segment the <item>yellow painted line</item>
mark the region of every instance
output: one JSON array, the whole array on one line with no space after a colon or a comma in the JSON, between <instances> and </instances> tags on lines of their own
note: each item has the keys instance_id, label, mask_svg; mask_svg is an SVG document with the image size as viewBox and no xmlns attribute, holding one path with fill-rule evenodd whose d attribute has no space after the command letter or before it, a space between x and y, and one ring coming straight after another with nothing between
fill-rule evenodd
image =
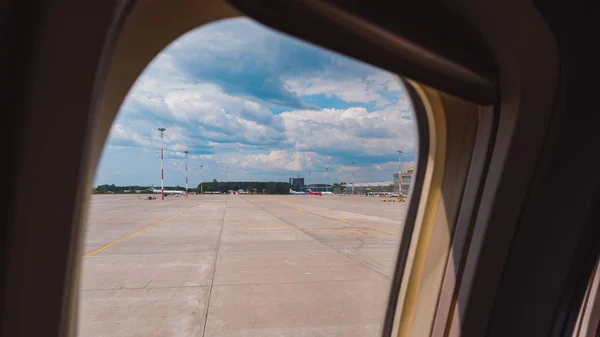
<instances>
[{"instance_id":1,"label":"yellow painted line","mask_svg":"<svg viewBox=\"0 0 600 337\"><path fill-rule=\"evenodd\" d=\"M300 228L304 231L322 231L341 232L350 232L360 234L364 234L354 229L342 229L324 228Z\"/></svg>"},{"instance_id":2,"label":"yellow painted line","mask_svg":"<svg viewBox=\"0 0 600 337\"><path fill-rule=\"evenodd\" d=\"M195 223L202 224L220 224L223 223L219 220L211 220L206 217L198 217L191 215L184 215L186 214L182 215L188 219L185 220L194 220L198 222ZM199 220L203 220L201 221L197 221Z\"/></svg>"},{"instance_id":3,"label":"yellow painted line","mask_svg":"<svg viewBox=\"0 0 600 337\"><path fill-rule=\"evenodd\" d=\"M147 221L135 220L110 220L111 223L147 223ZM99 220L101 221L96 220L98 221L94 221L90 222L93 224L96 224L104 221Z\"/></svg>"},{"instance_id":4,"label":"yellow painted line","mask_svg":"<svg viewBox=\"0 0 600 337\"><path fill-rule=\"evenodd\" d=\"M399 234L382 230L376 228L363 225L359 224L353 223L344 219L341 215L339 219L336 218L308 211L304 211L298 208L296 208L299 212L304 212L315 215L334 220L342 221L343 222L351 225L368 229L386 234L395 236L399 236ZM294 208L295 207L293 207L283 203L277 203L279 204L290 208ZM352 213L354 212L349 212Z\"/></svg>"},{"instance_id":5,"label":"yellow painted line","mask_svg":"<svg viewBox=\"0 0 600 337\"><path fill-rule=\"evenodd\" d=\"M376 215L364 213L362 212L351 211L345 210L340 210L347 213L351 213L360 215L364 215L374 217L376 217ZM284 205L288 207L292 207L285 204L281 203L278 204ZM296 209L301 212L304 210L297 208ZM384 218L382 218L386 220L395 221L389 219ZM340 209L333 209L336 210L338 210Z\"/></svg>"},{"instance_id":6,"label":"yellow painted line","mask_svg":"<svg viewBox=\"0 0 600 337\"><path fill-rule=\"evenodd\" d=\"M234 222L224 221L222 222L218 222L221 224L236 225L248 227L261 228L271 228L275 229L288 228L290 227L283 227L278 225L280 224L266 224L262 223L262 224L258 223L254 223Z\"/></svg>"},{"instance_id":7,"label":"yellow painted line","mask_svg":"<svg viewBox=\"0 0 600 337\"><path fill-rule=\"evenodd\" d=\"M179 212L179 213L163 219L148 226L134 232L130 234L112 242L89 253L83 256L83 258L86 258L97 253L110 247L135 235L156 226L161 223L171 219L179 215L182 215L184 211ZM185 210L185 211L197 207L195 206L192 207Z\"/></svg>"},{"instance_id":8,"label":"yellow painted line","mask_svg":"<svg viewBox=\"0 0 600 337\"><path fill-rule=\"evenodd\" d=\"M354 223L344 219L341 215L339 220L345 223L349 223L348 224L361 227L376 231L387 234L395 236L399 236L399 234L382 230L376 228L363 225Z\"/></svg>"}]
</instances>

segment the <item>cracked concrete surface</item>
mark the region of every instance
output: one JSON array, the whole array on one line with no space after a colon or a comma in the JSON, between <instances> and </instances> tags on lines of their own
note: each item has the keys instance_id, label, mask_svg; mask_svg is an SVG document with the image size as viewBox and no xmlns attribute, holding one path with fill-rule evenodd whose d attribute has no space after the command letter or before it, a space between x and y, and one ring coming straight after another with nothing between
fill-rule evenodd
<instances>
[{"instance_id":1,"label":"cracked concrete surface","mask_svg":"<svg viewBox=\"0 0 600 337\"><path fill-rule=\"evenodd\" d=\"M142 200L141 196L97 195L92 197L85 241L85 254L94 253L82 259L83 267L78 336L378 336L383 319L393 265L403 221L406 203L380 203L377 198L328 196L287 196L209 195L182 197L169 197L165 200Z\"/></svg>"}]
</instances>

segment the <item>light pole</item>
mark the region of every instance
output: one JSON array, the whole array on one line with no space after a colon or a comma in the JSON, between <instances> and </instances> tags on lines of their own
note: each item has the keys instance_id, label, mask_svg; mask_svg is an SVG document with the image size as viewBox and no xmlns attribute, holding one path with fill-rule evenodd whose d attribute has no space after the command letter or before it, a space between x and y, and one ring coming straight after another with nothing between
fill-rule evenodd
<instances>
[{"instance_id":1,"label":"light pole","mask_svg":"<svg viewBox=\"0 0 600 337\"><path fill-rule=\"evenodd\" d=\"M328 167L326 167L325 170L326 170L325 174L326 192L328 192L328 186L327 182L328 172Z\"/></svg>"},{"instance_id":2,"label":"light pole","mask_svg":"<svg viewBox=\"0 0 600 337\"><path fill-rule=\"evenodd\" d=\"M399 194L402 195L402 183L401 179L402 169L402 158L401 156L403 152L400 150L398 150L399 158L399 180L398 184L399 190Z\"/></svg>"},{"instance_id":3,"label":"light pole","mask_svg":"<svg viewBox=\"0 0 600 337\"><path fill-rule=\"evenodd\" d=\"M163 158L164 158L163 151L164 153L163 146L163 133L166 129L162 127L158 128L158 129L161 133L161 199L164 200L164 177Z\"/></svg>"},{"instance_id":4,"label":"light pole","mask_svg":"<svg viewBox=\"0 0 600 337\"><path fill-rule=\"evenodd\" d=\"M355 194L355 181L354 166L355 162L353 160L352 165L352 196L356 195Z\"/></svg>"},{"instance_id":5,"label":"light pole","mask_svg":"<svg viewBox=\"0 0 600 337\"><path fill-rule=\"evenodd\" d=\"M187 160L189 151L185 150L187 151L183 151L185 154L186 161L185 168L186 177L185 181L186 185L186 197L190 196L189 195L188 192L188 162Z\"/></svg>"},{"instance_id":6,"label":"light pole","mask_svg":"<svg viewBox=\"0 0 600 337\"><path fill-rule=\"evenodd\" d=\"M201 181L200 185L201 189L200 194L203 194L203 165L200 165L200 169Z\"/></svg>"}]
</instances>

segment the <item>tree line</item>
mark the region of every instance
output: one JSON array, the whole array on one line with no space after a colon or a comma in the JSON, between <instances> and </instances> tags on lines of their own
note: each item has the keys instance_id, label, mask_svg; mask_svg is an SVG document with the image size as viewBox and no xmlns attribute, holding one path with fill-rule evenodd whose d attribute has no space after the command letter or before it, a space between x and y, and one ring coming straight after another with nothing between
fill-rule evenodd
<instances>
[{"instance_id":1,"label":"tree line","mask_svg":"<svg viewBox=\"0 0 600 337\"><path fill-rule=\"evenodd\" d=\"M213 182L204 182L201 189L205 192L217 192L226 193L229 191L237 191L242 190L250 193L269 194L289 194L289 190L291 185L287 182L255 182L241 181L219 182L213 179ZM196 191L200 191L200 186L199 184Z\"/></svg>"},{"instance_id":2,"label":"tree line","mask_svg":"<svg viewBox=\"0 0 600 337\"><path fill-rule=\"evenodd\" d=\"M94 188L93 191L94 194L139 194L148 194L152 193L147 186L132 185L128 186L117 186L113 184L103 184L105 185L100 185ZM185 187L177 186L165 186L165 190L178 190L185 191ZM188 189L188 191L192 192L192 189ZM160 186L154 188L160 189Z\"/></svg>"},{"instance_id":3,"label":"tree line","mask_svg":"<svg viewBox=\"0 0 600 337\"><path fill-rule=\"evenodd\" d=\"M226 193L229 191L237 191L242 190L250 193L269 194L289 194L290 184L286 182L248 182L244 181L234 182L219 182L213 179L213 182L204 182L201 189L205 192L215 192ZM152 193L147 186L132 185L126 186L119 186L112 184L104 184L93 188L93 194L148 194ZM165 186L165 190L176 190L185 191L185 187L179 186ZM187 189L190 193L199 192L201 191L200 183L196 189L191 187ZM156 187L153 187L160 190L160 186Z\"/></svg>"}]
</instances>

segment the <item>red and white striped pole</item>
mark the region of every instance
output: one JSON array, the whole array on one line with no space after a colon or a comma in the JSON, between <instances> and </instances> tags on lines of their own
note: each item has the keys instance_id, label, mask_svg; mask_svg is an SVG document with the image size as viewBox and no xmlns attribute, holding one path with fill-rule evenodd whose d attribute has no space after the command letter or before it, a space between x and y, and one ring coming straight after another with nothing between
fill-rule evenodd
<instances>
[{"instance_id":1,"label":"red and white striped pole","mask_svg":"<svg viewBox=\"0 0 600 337\"><path fill-rule=\"evenodd\" d=\"M354 170L354 166L355 162L353 160L352 165L352 196L356 195L355 194L355 183Z\"/></svg>"},{"instance_id":2,"label":"red and white striped pole","mask_svg":"<svg viewBox=\"0 0 600 337\"><path fill-rule=\"evenodd\" d=\"M185 168L186 174L186 197L188 197L188 164L187 160L189 151L184 151L186 160Z\"/></svg>"},{"instance_id":3,"label":"red and white striped pole","mask_svg":"<svg viewBox=\"0 0 600 337\"><path fill-rule=\"evenodd\" d=\"M398 167L399 173L399 180L398 184L399 190L399 195L402 195L402 158L401 156L403 152L400 150L398 150L399 158L399 163Z\"/></svg>"},{"instance_id":4,"label":"red and white striped pole","mask_svg":"<svg viewBox=\"0 0 600 337\"><path fill-rule=\"evenodd\" d=\"M326 170L325 175L325 179L326 187L325 185L326 190L325 190L327 193L328 189L328 184L327 180L328 174L328 167L326 167L325 170Z\"/></svg>"},{"instance_id":5,"label":"red and white striped pole","mask_svg":"<svg viewBox=\"0 0 600 337\"><path fill-rule=\"evenodd\" d=\"M161 127L157 129L161 132L161 199L164 200L164 174L163 161L164 157L163 152L163 133L166 129Z\"/></svg>"}]
</instances>

